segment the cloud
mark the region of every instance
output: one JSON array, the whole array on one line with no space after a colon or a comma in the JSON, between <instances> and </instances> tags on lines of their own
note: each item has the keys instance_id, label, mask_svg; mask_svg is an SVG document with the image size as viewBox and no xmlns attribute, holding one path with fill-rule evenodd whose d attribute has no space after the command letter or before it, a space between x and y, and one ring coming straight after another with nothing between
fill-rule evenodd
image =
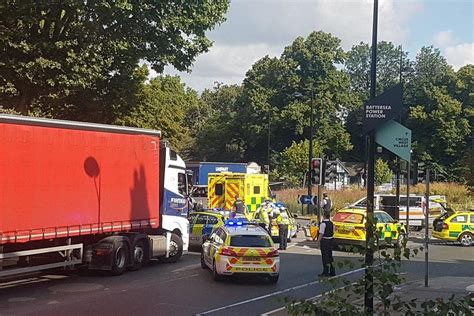
<instances>
[{"instance_id":1,"label":"cloud","mask_svg":"<svg viewBox=\"0 0 474 316\"><path fill-rule=\"evenodd\" d=\"M183 73L177 72L173 67L167 67L164 73L175 75L180 75L184 82L198 91L213 87L215 82L222 82L226 84L240 84L244 77L246 71L250 69L253 64L258 60L267 55L271 57L279 56L282 52L267 44L263 43L261 44L221 45L216 45L207 53L199 57L195 62L191 73Z\"/></svg>"},{"instance_id":2,"label":"cloud","mask_svg":"<svg viewBox=\"0 0 474 316\"><path fill-rule=\"evenodd\" d=\"M434 44L438 46L439 47L444 47L448 46L453 45L456 41L454 37L453 32L450 30L446 31L442 31L435 35L434 40Z\"/></svg>"},{"instance_id":3,"label":"cloud","mask_svg":"<svg viewBox=\"0 0 474 316\"><path fill-rule=\"evenodd\" d=\"M280 56L285 46L289 45L299 36L306 37L310 32L320 30L331 33L340 39L342 47L347 50L362 41L371 43L372 25L373 0L317 0L262 0L258 1L246 0L232 1L227 17L227 21L207 34L215 43L208 53L198 56L190 74L177 72L169 66L164 72L171 74L179 74L185 83L200 91L205 87L212 87L215 81L227 83L240 83L243 79L246 72L255 61L267 55L274 56ZM419 0L411 1L385 0L379 2L379 24L378 39L400 43L407 39L410 33L407 21L423 8Z\"/></svg>"},{"instance_id":4,"label":"cloud","mask_svg":"<svg viewBox=\"0 0 474 316\"><path fill-rule=\"evenodd\" d=\"M448 63L452 65L455 70L457 70L461 67L467 64L474 64L474 43L462 43L460 44L446 47L443 51L448 62Z\"/></svg>"},{"instance_id":5,"label":"cloud","mask_svg":"<svg viewBox=\"0 0 474 316\"><path fill-rule=\"evenodd\" d=\"M438 33L434 36L434 43L440 48L448 63L452 65L455 70L457 70L461 67L467 64L474 64L474 43L461 43L461 40L458 39L450 29L446 31L442 31Z\"/></svg>"}]
</instances>

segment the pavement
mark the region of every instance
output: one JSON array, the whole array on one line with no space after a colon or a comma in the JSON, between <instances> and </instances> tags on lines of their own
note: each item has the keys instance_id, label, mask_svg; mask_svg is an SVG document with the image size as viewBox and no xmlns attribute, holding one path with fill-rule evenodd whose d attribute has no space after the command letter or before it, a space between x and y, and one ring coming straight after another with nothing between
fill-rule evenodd
<instances>
[{"instance_id":1,"label":"pavement","mask_svg":"<svg viewBox=\"0 0 474 316\"><path fill-rule=\"evenodd\" d=\"M399 296L402 300L407 301L415 298L419 301L434 300L438 298L448 299L453 295L459 298L464 297L470 294L474 296L474 277L463 277L442 276L438 277L430 277L428 283L428 287L425 287L425 280L419 280L406 283L396 288L393 294Z\"/></svg>"}]
</instances>

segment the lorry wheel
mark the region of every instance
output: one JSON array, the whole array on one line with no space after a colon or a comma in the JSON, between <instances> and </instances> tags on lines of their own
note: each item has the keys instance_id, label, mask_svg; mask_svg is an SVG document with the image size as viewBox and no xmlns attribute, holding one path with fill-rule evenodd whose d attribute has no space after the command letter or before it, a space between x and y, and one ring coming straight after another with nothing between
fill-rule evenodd
<instances>
[{"instance_id":1,"label":"lorry wheel","mask_svg":"<svg viewBox=\"0 0 474 316\"><path fill-rule=\"evenodd\" d=\"M468 232L464 232L459 238L459 242L460 241L462 246L469 246L473 244L473 236L472 234Z\"/></svg>"},{"instance_id":2,"label":"lorry wheel","mask_svg":"<svg viewBox=\"0 0 474 316\"><path fill-rule=\"evenodd\" d=\"M168 263L174 263L178 261L182 255L183 251L183 242L181 238L176 234L172 233L169 247L170 247L169 253L169 257L167 258L161 258L161 260L160 261Z\"/></svg>"},{"instance_id":3,"label":"lorry wheel","mask_svg":"<svg viewBox=\"0 0 474 316\"><path fill-rule=\"evenodd\" d=\"M133 261L130 270L134 271L137 270L141 269L148 261L148 248L147 248L144 240L140 238L134 245L132 255L132 259Z\"/></svg>"},{"instance_id":4,"label":"lorry wheel","mask_svg":"<svg viewBox=\"0 0 474 316\"><path fill-rule=\"evenodd\" d=\"M114 244L113 242L114 247L112 261L112 268L110 272L111 275L121 275L125 270L127 266L127 260L129 255L129 251L128 246L126 242L122 240L114 240Z\"/></svg>"}]
</instances>

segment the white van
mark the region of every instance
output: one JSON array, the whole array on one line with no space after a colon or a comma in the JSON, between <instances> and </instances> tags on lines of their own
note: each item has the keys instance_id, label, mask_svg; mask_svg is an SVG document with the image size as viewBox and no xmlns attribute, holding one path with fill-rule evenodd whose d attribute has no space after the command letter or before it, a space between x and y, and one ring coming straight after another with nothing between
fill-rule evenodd
<instances>
[{"instance_id":1,"label":"white van","mask_svg":"<svg viewBox=\"0 0 474 316\"><path fill-rule=\"evenodd\" d=\"M396 195L392 194L374 194L375 201L374 206L376 210L381 210L386 212L394 218L403 223L406 223L407 213L407 195L400 195L399 212L399 217L396 213ZM425 217L423 208L425 199L425 197L420 195L410 195L409 200L409 225L412 230L419 230L424 227ZM439 216L444 210L446 199L444 196L436 195L432 195L430 198L430 207L429 222L430 226L435 218ZM359 208L366 208L367 204L367 198L365 197L352 204L352 207Z\"/></svg>"}]
</instances>

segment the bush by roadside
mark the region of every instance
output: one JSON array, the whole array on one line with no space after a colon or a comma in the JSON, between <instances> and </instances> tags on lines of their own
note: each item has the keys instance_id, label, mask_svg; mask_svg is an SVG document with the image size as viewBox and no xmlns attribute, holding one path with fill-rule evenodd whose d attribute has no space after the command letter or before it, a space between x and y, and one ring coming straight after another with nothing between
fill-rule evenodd
<instances>
[{"instance_id":1,"label":"bush by roadside","mask_svg":"<svg viewBox=\"0 0 474 316\"><path fill-rule=\"evenodd\" d=\"M431 195L442 195L446 196L448 202L448 206L456 210L466 210L474 207L474 198L473 193L469 190L467 186L461 184L438 182L430 184L430 189ZM333 202L334 211L352 204L359 199L366 196L366 189L357 187L354 187L343 190L331 191L322 190L328 193ZM302 207L297 201L298 195L303 195L307 194L307 189L298 188L300 189L288 189L277 191L276 190L277 200L286 204L291 212L298 214L307 214L307 206ZM410 194L424 194L425 190L425 184L418 184L418 185L410 187ZM406 186L401 186L401 194L406 194ZM313 187L313 195L317 195L317 187Z\"/></svg>"}]
</instances>

